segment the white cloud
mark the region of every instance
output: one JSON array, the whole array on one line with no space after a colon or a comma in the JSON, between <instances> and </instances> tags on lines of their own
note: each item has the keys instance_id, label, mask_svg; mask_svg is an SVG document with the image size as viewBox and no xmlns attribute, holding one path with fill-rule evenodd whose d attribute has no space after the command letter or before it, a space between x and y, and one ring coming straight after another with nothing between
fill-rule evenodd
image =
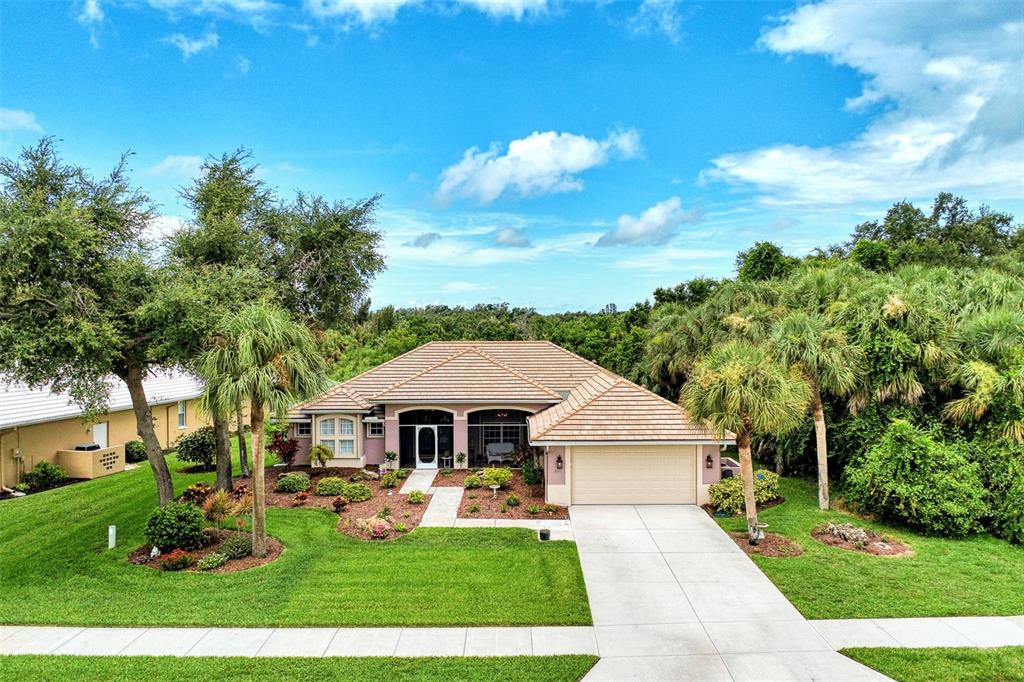
<instances>
[{"instance_id":1,"label":"white cloud","mask_svg":"<svg viewBox=\"0 0 1024 682\"><path fill-rule=\"evenodd\" d=\"M676 0L643 0L636 13L628 20L628 27L634 35L648 35L654 33L661 33L674 43L678 42L682 35L682 26L684 18L680 12Z\"/></svg>"},{"instance_id":2,"label":"white cloud","mask_svg":"<svg viewBox=\"0 0 1024 682\"><path fill-rule=\"evenodd\" d=\"M484 290L486 287L478 283L473 282L453 281L447 283L442 286L442 290L446 292L467 292Z\"/></svg>"},{"instance_id":3,"label":"white cloud","mask_svg":"<svg viewBox=\"0 0 1024 682\"><path fill-rule=\"evenodd\" d=\"M356 19L363 24L371 24L384 21L390 21L394 19L399 9L404 6L418 4L418 0L305 0L304 5L308 12L320 19L339 17Z\"/></svg>"},{"instance_id":4,"label":"white cloud","mask_svg":"<svg viewBox=\"0 0 1024 682\"><path fill-rule=\"evenodd\" d=\"M43 128L38 122L34 113L25 111L0 107L0 131L6 132L23 131L34 132L39 133L43 132Z\"/></svg>"},{"instance_id":5,"label":"white cloud","mask_svg":"<svg viewBox=\"0 0 1024 682\"><path fill-rule=\"evenodd\" d=\"M188 60L193 56L205 50L216 48L219 42L219 35L211 30L202 36L194 38L190 38L181 33L176 33L164 38L164 42L173 46L179 49L184 60Z\"/></svg>"},{"instance_id":6,"label":"white cloud","mask_svg":"<svg viewBox=\"0 0 1024 682\"><path fill-rule=\"evenodd\" d=\"M485 152L474 146L466 150L459 162L444 169L436 196L442 202L457 198L475 198L481 203L492 202L506 192L513 192L523 197L582 190L583 182L576 176L581 172L606 163L613 158L629 159L638 156L642 151L639 132L634 129L626 129L611 133L602 141L571 133L545 132L533 132L527 137L511 141L503 154L501 144L495 143Z\"/></svg>"},{"instance_id":7,"label":"white cloud","mask_svg":"<svg viewBox=\"0 0 1024 682\"><path fill-rule=\"evenodd\" d=\"M235 71L240 75L247 75L251 69L251 60L244 56L239 56L235 62Z\"/></svg>"},{"instance_id":8,"label":"white cloud","mask_svg":"<svg viewBox=\"0 0 1024 682\"><path fill-rule=\"evenodd\" d=\"M415 237L415 238L404 243L403 246L418 248L426 248L443 237L438 232L426 232Z\"/></svg>"},{"instance_id":9,"label":"white cloud","mask_svg":"<svg viewBox=\"0 0 1024 682\"><path fill-rule=\"evenodd\" d=\"M1021 160L1024 154L1024 79L1021 75L1020 48L1024 27L1017 4L996 2L866 3L830 0L801 6L781 17L778 25L762 34L761 47L783 55L803 54L822 55L835 64L851 67L864 77L862 93L846 103L850 111L872 110L874 116L859 135L841 144L816 147L781 144L718 157L702 176L756 189L765 203L798 205L840 204L929 198L941 190L983 194L986 200L1019 197L1024 190Z\"/></svg>"},{"instance_id":10,"label":"white cloud","mask_svg":"<svg viewBox=\"0 0 1024 682\"><path fill-rule=\"evenodd\" d=\"M159 215L149 222L144 232L147 239L153 242L159 242L173 235L184 226L185 220L181 217L170 215Z\"/></svg>"},{"instance_id":11,"label":"white cloud","mask_svg":"<svg viewBox=\"0 0 1024 682\"><path fill-rule=\"evenodd\" d=\"M155 8L170 12L182 11L197 14L217 14L262 15L278 8L278 3L267 0L148 0L148 4Z\"/></svg>"},{"instance_id":12,"label":"white cloud","mask_svg":"<svg viewBox=\"0 0 1024 682\"><path fill-rule=\"evenodd\" d=\"M677 228L683 224L700 222L704 213L699 209L683 210L679 197L673 197L658 203L644 211L638 218L624 213L618 219L616 227L603 235L597 242L596 246L633 245L651 246L664 244L672 238Z\"/></svg>"},{"instance_id":13,"label":"white cloud","mask_svg":"<svg viewBox=\"0 0 1024 682\"><path fill-rule=\"evenodd\" d=\"M146 169L146 174L154 176L166 176L184 178L193 178L197 176L203 161L202 157L197 155L168 155L158 163L151 166Z\"/></svg>"},{"instance_id":14,"label":"white cloud","mask_svg":"<svg viewBox=\"0 0 1024 682\"><path fill-rule=\"evenodd\" d=\"M499 18L510 17L518 21L528 14L540 14L546 12L548 4L546 0L457 0L462 4L471 6L483 12Z\"/></svg>"},{"instance_id":15,"label":"white cloud","mask_svg":"<svg viewBox=\"0 0 1024 682\"><path fill-rule=\"evenodd\" d=\"M496 230L493 234L493 238L495 245L520 248L530 247L531 243L527 236L524 228L518 228L510 227Z\"/></svg>"},{"instance_id":16,"label":"white cloud","mask_svg":"<svg viewBox=\"0 0 1024 682\"><path fill-rule=\"evenodd\" d=\"M88 27L90 35L90 43L94 49L99 47L98 32L98 25L102 24L105 16L99 0L85 0L77 17L77 21L84 26Z\"/></svg>"}]
</instances>

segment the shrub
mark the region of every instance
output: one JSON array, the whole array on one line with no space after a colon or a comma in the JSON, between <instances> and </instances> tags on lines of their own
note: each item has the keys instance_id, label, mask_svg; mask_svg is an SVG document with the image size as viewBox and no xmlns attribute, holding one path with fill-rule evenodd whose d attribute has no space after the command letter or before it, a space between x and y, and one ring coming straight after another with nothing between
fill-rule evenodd
<instances>
[{"instance_id":1,"label":"shrub","mask_svg":"<svg viewBox=\"0 0 1024 682\"><path fill-rule=\"evenodd\" d=\"M203 482L197 482L185 488L180 497L181 502L189 502L198 505L202 504L205 500L213 491L213 487L207 483Z\"/></svg>"},{"instance_id":2,"label":"shrub","mask_svg":"<svg viewBox=\"0 0 1024 682\"><path fill-rule=\"evenodd\" d=\"M27 493L31 490L31 486L28 483L22 482L15 485L13 489L17 492Z\"/></svg>"},{"instance_id":3,"label":"shrub","mask_svg":"<svg viewBox=\"0 0 1024 682\"><path fill-rule=\"evenodd\" d=\"M332 500L332 507L336 513L340 513L344 511L349 505L349 500L344 497L340 496Z\"/></svg>"},{"instance_id":4,"label":"shrub","mask_svg":"<svg viewBox=\"0 0 1024 682\"><path fill-rule=\"evenodd\" d=\"M342 495L353 503L365 501L372 497L372 491L367 485L360 483L349 483L344 486Z\"/></svg>"},{"instance_id":5,"label":"shrub","mask_svg":"<svg viewBox=\"0 0 1024 682\"><path fill-rule=\"evenodd\" d=\"M293 506L300 506L304 505L308 498L308 492L299 492L294 495L293 500Z\"/></svg>"},{"instance_id":6,"label":"shrub","mask_svg":"<svg viewBox=\"0 0 1024 682\"><path fill-rule=\"evenodd\" d=\"M309 475L303 472L292 472L280 476L277 482L276 490L279 492L292 493L304 492L310 490L311 484Z\"/></svg>"},{"instance_id":7,"label":"shrub","mask_svg":"<svg viewBox=\"0 0 1024 682\"><path fill-rule=\"evenodd\" d=\"M319 479L316 488L316 494L323 496L335 496L342 495L344 489L347 484L342 478L333 476Z\"/></svg>"},{"instance_id":8,"label":"shrub","mask_svg":"<svg viewBox=\"0 0 1024 682\"><path fill-rule=\"evenodd\" d=\"M414 489L409 493L407 497L407 501L412 504L422 504L425 499L425 495L423 491L418 489Z\"/></svg>"},{"instance_id":9,"label":"shrub","mask_svg":"<svg viewBox=\"0 0 1024 682\"><path fill-rule=\"evenodd\" d=\"M372 538L377 539L382 539L387 537L392 530L392 526L387 520L377 517L366 519L360 519L357 523L358 527L369 533Z\"/></svg>"},{"instance_id":10,"label":"shrub","mask_svg":"<svg viewBox=\"0 0 1024 682\"><path fill-rule=\"evenodd\" d=\"M489 468L485 470L483 476L483 483L488 486L497 485L503 488L507 486L511 481L513 475L511 469L502 467Z\"/></svg>"},{"instance_id":11,"label":"shrub","mask_svg":"<svg viewBox=\"0 0 1024 682\"><path fill-rule=\"evenodd\" d=\"M445 468L440 472L442 476L446 478L450 478L453 474L454 470L449 468Z\"/></svg>"},{"instance_id":12,"label":"shrub","mask_svg":"<svg viewBox=\"0 0 1024 682\"><path fill-rule=\"evenodd\" d=\"M540 485L543 481L543 469L538 467L533 457L528 457L523 462L521 466L521 473L525 484L531 486Z\"/></svg>"},{"instance_id":13,"label":"shrub","mask_svg":"<svg viewBox=\"0 0 1024 682\"><path fill-rule=\"evenodd\" d=\"M481 478L476 475L468 475L464 480L464 485L466 489L480 488L482 484Z\"/></svg>"},{"instance_id":14,"label":"shrub","mask_svg":"<svg viewBox=\"0 0 1024 682\"><path fill-rule=\"evenodd\" d=\"M212 523L220 524L234 513L235 501L231 495L224 490L216 490L214 493L208 496L202 505L202 508L205 518Z\"/></svg>"},{"instance_id":15,"label":"shrub","mask_svg":"<svg viewBox=\"0 0 1024 682\"><path fill-rule=\"evenodd\" d=\"M377 518L384 519L390 519L392 515L392 511L389 506L385 505L376 515Z\"/></svg>"},{"instance_id":16,"label":"shrub","mask_svg":"<svg viewBox=\"0 0 1024 682\"><path fill-rule=\"evenodd\" d=\"M279 461L291 467L298 452L299 446L298 440L293 438L289 438L286 433L275 433L266 449L275 456Z\"/></svg>"},{"instance_id":17,"label":"shrub","mask_svg":"<svg viewBox=\"0 0 1024 682\"><path fill-rule=\"evenodd\" d=\"M508 511L508 506L507 502L503 502L500 507L500 513L505 515Z\"/></svg>"},{"instance_id":18,"label":"shrub","mask_svg":"<svg viewBox=\"0 0 1024 682\"><path fill-rule=\"evenodd\" d=\"M229 559L225 554L219 553L211 553L198 561L196 565L199 570L204 571L212 570L220 567L226 564Z\"/></svg>"},{"instance_id":19,"label":"shrub","mask_svg":"<svg viewBox=\"0 0 1024 682\"><path fill-rule=\"evenodd\" d=\"M252 552L252 537L247 533L235 533L223 540L219 548L220 553L231 559L241 559L250 556Z\"/></svg>"},{"instance_id":20,"label":"shrub","mask_svg":"<svg viewBox=\"0 0 1024 682\"><path fill-rule=\"evenodd\" d=\"M956 536L963 536L979 529L981 520L988 511L978 465L967 460L960 448L936 441L906 420L894 420L876 446L847 468L847 497L865 510L935 533Z\"/></svg>"},{"instance_id":21,"label":"shrub","mask_svg":"<svg viewBox=\"0 0 1024 682\"><path fill-rule=\"evenodd\" d=\"M330 449L323 445L318 444L312 447L310 451L310 461L312 465L325 466L329 460L334 459L334 454Z\"/></svg>"},{"instance_id":22,"label":"shrub","mask_svg":"<svg viewBox=\"0 0 1024 682\"><path fill-rule=\"evenodd\" d=\"M147 459L147 455L145 446L143 442L139 440L135 440L125 443L125 458L127 463L136 463L144 461Z\"/></svg>"},{"instance_id":23,"label":"shrub","mask_svg":"<svg viewBox=\"0 0 1024 682\"><path fill-rule=\"evenodd\" d=\"M216 439L214 430L212 426L206 426L198 429L191 433L180 437L175 445L177 460L201 466L208 469L213 466L216 455Z\"/></svg>"},{"instance_id":24,"label":"shrub","mask_svg":"<svg viewBox=\"0 0 1024 682\"><path fill-rule=\"evenodd\" d=\"M994 534L1016 543L1024 543L1024 443L1014 443L1005 440L999 441L977 439L964 443L963 448L968 457L979 465L983 482L988 493L988 501L991 508L986 524Z\"/></svg>"},{"instance_id":25,"label":"shrub","mask_svg":"<svg viewBox=\"0 0 1024 682\"><path fill-rule=\"evenodd\" d=\"M408 478L409 471L405 469L398 469L393 472L397 478L401 480Z\"/></svg>"},{"instance_id":26,"label":"shrub","mask_svg":"<svg viewBox=\"0 0 1024 682\"><path fill-rule=\"evenodd\" d=\"M24 475L24 481L32 491L38 491L50 489L62 484L68 480L68 475L60 466L44 461L40 461L34 466L32 470Z\"/></svg>"},{"instance_id":27,"label":"shrub","mask_svg":"<svg viewBox=\"0 0 1024 682\"><path fill-rule=\"evenodd\" d=\"M527 509L527 513L534 515L538 514L540 512L540 508L535 504L531 504L533 505L529 505Z\"/></svg>"},{"instance_id":28,"label":"shrub","mask_svg":"<svg viewBox=\"0 0 1024 682\"><path fill-rule=\"evenodd\" d=\"M406 524L402 523L398 523L394 525L394 530L399 533L403 533L407 531L407 527Z\"/></svg>"},{"instance_id":29,"label":"shrub","mask_svg":"<svg viewBox=\"0 0 1024 682\"><path fill-rule=\"evenodd\" d=\"M397 485L398 478L392 471L381 476L380 480L380 484L382 488L389 489L395 488Z\"/></svg>"},{"instance_id":30,"label":"shrub","mask_svg":"<svg viewBox=\"0 0 1024 682\"><path fill-rule=\"evenodd\" d=\"M149 517L145 531L145 536L149 543L163 551L167 551L176 548L191 550L202 546L204 519L202 512L196 505L189 503L171 503L165 506L155 509Z\"/></svg>"},{"instance_id":31,"label":"shrub","mask_svg":"<svg viewBox=\"0 0 1024 682\"><path fill-rule=\"evenodd\" d=\"M553 513L558 512L560 508L556 505L548 503L544 504L544 511L548 513Z\"/></svg>"},{"instance_id":32,"label":"shrub","mask_svg":"<svg viewBox=\"0 0 1024 682\"><path fill-rule=\"evenodd\" d=\"M478 513L481 509L479 504L474 503L469 507L468 512L471 513Z\"/></svg>"},{"instance_id":33,"label":"shrub","mask_svg":"<svg viewBox=\"0 0 1024 682\"><path fill-rule=\"evenodd\" d=\"M744 513L743 485L740 476L722 480L709 486L709 499L712 506L718 511L736 515ZM759 470L754 473L755 500L760 505L778 498L779 477L775 473L765 470Z\"/></svg>"},{"instance_id":34,"label":"shrub","mask_svg":"<svg viewBox=\"0 0 1024 682\"><path fill-rule=\"evenodd\" d=\"M520 498L514 494L510 494L506 500L506 504L511 507L516 507L520 505Z\"/></svg>"},{"instance_id":35,"label":"shrub","mask_svg":"<svg viewBox=\"0 0 1024 682\"><path fill-rule=\"evenodd\" d=\"M181 549L174 549L174 550L158 558L157 563L160 569L164 571L179 571L191 567L195 562L195 558L190 554Z\"/></svg>"}]
</instances>

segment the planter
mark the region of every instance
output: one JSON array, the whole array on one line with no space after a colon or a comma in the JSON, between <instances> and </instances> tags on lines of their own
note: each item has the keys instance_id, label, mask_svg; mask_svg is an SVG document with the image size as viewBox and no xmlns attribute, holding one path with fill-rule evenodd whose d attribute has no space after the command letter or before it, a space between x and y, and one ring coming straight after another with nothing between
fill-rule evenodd
<instances>
[{"instance_id":1,"label":"planter","mask_svg":"<svg viewBox=\"0 0 1024 682\"><path fill-rule=\"evenodd\" d=\"M549 541L551 533L550 529L539 529L539 537L541 541Z\"/></svg>"}]
</instances>

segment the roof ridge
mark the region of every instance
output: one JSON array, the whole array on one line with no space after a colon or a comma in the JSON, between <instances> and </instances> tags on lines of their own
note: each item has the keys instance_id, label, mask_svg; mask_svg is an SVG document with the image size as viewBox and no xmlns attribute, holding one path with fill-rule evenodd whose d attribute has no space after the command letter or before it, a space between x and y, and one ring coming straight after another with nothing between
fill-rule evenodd
<instances>
[{"instance_id":1,"label":"roof ridge","mask_svg":"<svg viewBox=\"0 0 1024 682\"><path fill-rule=\"evenodd\" d=\"M425 374L467 353L475 348L471 346L465 349L455 353L434 364L423 369L406 378L392 384L380 391L377 391L371 398L373 401L378 396L382 395Z\"/></svg>"},{"instance_id":2,"label":"roof ridge","mask_svg":"<svg viewBox=\"0 0 1024 682\"><path fill-rule=\"evenodd\" d=\"M601 373L613 382L603 389L597 392L574 409L570 410L543 429L537 432L536 437L539 438L547 433L573 415L577 413L585 407L601 396L605 394L617 385L623 378L615 374L610 375ZM591 376L572 390L574 391L584 384L595 379L598 375ZM547 409L551 409L564 403L559 403Z\"/></svg>"},{"instance_id":3,"label":"roof ridge","mask_svg":"<svg viewBox=\"0 0 1024 682\"><path fill-rule=\"evenodd\" d=\"M474 346L473 349L477 354L503 369L524 380L532 385L537 387L562 400L562 396L557 392L524 374L482 350Z\"/></svg>"}]
</instances>

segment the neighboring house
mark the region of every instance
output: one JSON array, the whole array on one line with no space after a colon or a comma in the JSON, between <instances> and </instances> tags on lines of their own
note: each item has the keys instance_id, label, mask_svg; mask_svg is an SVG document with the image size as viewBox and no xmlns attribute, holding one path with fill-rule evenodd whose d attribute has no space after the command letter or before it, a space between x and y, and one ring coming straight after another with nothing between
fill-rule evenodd
<instances>
[{"instance_id":1,"label":"neighboring house","mask_svg":"<svg viewBox=\"0 0 1024 682\"><path fill-rule=\"evenodd\" d=\"M385 452L398 452L400 467L429 469L458 466L456 454L467 454L463 467L480 467L499 462L511 449L532 444L544 452L545 500L554 504L671 503L706 503L708 485L720 479L720 447L734 442L730 433L721 438L703 425L691 422L681 407L550 342L518 342L430 342L329 389L323 395L300 404L289 413L290 433L301 442L298 462L306 464L311 446L322 443L336 454L329 466L352 467L383 463Z\"/></svg>"},{"instance_id":2,"label":"neighboring house","mask_svg":"<svg viewBox=\"0 0 1024 682\"><path fill-rule=\"evenodd\" d=\"M9 488L21 481L23 475L42 460L59 464L74 478L92 478L124 470L124 443L139 438L127 386L113 378L108 413L95 416L92 422L83 422L81 409L65 394L56 394L44 389L31 389L19 383L0 384L0 485ZM168 448L181 436L207 424L208 419L200 415L197 399L203 391L203 384L184 373L155 374L144 381L147 398L152 408L156 433L162 447ZM74 450L78 445L99 444L100 450L84 452Z\"/></svg>"}]
</instances>

